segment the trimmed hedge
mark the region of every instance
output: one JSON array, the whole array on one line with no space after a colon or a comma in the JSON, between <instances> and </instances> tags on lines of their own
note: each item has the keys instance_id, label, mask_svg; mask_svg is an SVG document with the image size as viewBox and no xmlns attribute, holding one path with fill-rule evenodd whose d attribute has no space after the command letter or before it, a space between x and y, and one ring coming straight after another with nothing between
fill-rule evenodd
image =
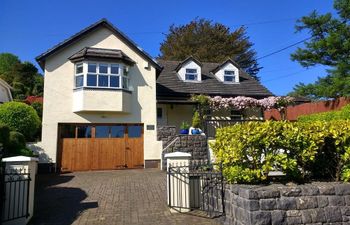
<instances>
[{"instance_id":1,"label":"trimmed hedge","mask_svg":"<svg viewBox=\"0 0 350 225\"><path fill-rule=\"evenodd\" d=\"M0 105L0 123L6 124L11 129L15 131L19 132L23 134L27 140L31 140L36 133L38 128L40 127L40 119L36 112L34 108L24 103L16 102L8 102Z\"/></svg>"},{"instance_id":2,"label":"trimmed hedge","mask_svg":"<svg viewBox=\"0 0 350 225\"><path fill-rule=\"evenodd\" d=\"M313 114L300 116L298 117L298 121L306 122L319 121L326 121L341 120L345 120L350 119L350 105L346 105L340 110L336 111L332 111L320 113Z\"/></svg>"},{"instance_id":3,"label":"trimmed hedge","mask_svg":"<svg viewBox=\"0 0 350 225\"><path fill-rule=\"evenodd\" d=\"M261 183L267 180L269 172L277 169L283 171L286 175L286 180L290 181L301 182L313 179L324 180L339 180L350 181L350 121L340 120L341 121L321 122L323 121L309 122L293 122L282 121L250 122L218 129L215 143L211 145L217 160L223 163L224 173L227 180L232 183Z\"/></svg>"}]
</instances>

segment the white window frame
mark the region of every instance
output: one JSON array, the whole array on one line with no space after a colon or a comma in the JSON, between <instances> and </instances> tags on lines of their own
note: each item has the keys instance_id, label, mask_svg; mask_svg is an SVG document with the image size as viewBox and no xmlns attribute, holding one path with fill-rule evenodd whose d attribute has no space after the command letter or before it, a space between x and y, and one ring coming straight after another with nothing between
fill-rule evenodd
<instances>
[{"instance_id":1,"label":"white window frame","mask_svg":"<svg viewBox=\"0 0 350 225\"><path fill-rule=\"evenodd\" d=\"M198 81L198 69L196 68L185 68L185 81L188 81L193 82ZM187 76L191 76L191 75L195 76L196 79L187 79ZM197 71L195 73L186 71L188 70L193 70Z\"/></svg>"},{"instance_id":2,"label":"white window frame","mask_svg":"<svg viewBox=\"0 0 350 225\"><path fill-rule=\"evenodd\" d=\"M77 63L76 62L74 69L75 69L74 74L75 74L74 79L74 87L78 89L78 88L82 88L87 87L85 88L108 89L120 89L129 90L130 84L130 79L126 71L128 67L122 64L116 63L112 63L100 61L85 61ZM87 83L87 75L89 74L96 75L96 86L88 86ZM99 86L99 77L100 75L107 76L108 78L108 85L106 86ZM110 81L112 76L118 78L119 82L119 86L117 87L112 87ZM80 76L83 75L83 85L78 87L76 85L76 76ZM88 65L91 64L96 64L96 72L88 72ZM100 65L107 65L107 73L100 73ZM81 65L83 65L83 72L78 74L76 74L77 67ZM111 73L112 69L112 66L118 67L118 69L117 73ZM127 85L123 85L123 80L125 80L126 84Z\"/></svg>"},{"instance_id":3,"label":"white window frame","mask_svg":"<svg viewBox=\"0 0 350 225\"><path fill-rule=\"evenodd\" d=\"M223 79L224 82L227 83L234 83L236 82L235 77L236 79L236 75L234 70L224 70ZM226 82L225 77L232 77L232 81L227 81ZM231 72L234 74L226 74L226 72Z\"/></svg>"},{"instance_id":4,"label":"white window frame","mask_svg":"<svg viewBox=\"0 0 350 225\"><path fill-rule=\"evenodd\" d=\"M74 72L74 85L77 89L78 88L84 87L84 79L85 81L84 74L84 63L77 63L76 65L75 63ZM79 76L83 76L83 81L82 85L77 87L76 84L76 78ZM77 68L80 66L82 66L83 70L82 69L82 73L77 73Z\"/></svg>"}]
</instances>

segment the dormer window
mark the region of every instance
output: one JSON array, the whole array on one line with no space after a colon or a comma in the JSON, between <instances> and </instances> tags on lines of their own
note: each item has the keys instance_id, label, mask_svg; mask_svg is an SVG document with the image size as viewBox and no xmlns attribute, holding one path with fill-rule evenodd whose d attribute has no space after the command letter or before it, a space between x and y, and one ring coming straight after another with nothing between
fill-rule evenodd
<instances>
[{"instance_id":1,"label":"dormer window","mask_svg":"<svg viewBox=\"0 0 350 225\"><path fill-rule=\"evenodd\" d=\"M76 64L75 75L75 87L78 88L82 87L99 88L122 89L128 89L129 85L129 77L127 73L127 67L123 65L112 63L86 62ZM124 69L119 69L122 67Z\"/></svg>"},{"instance_id":2,"label":"dormer window","mask_svg":"<svg viewBox=\"0 0 350 225\"><path fill-rule=\"evenodd\" d=\"M198 80L198 76L197 69L186 69L185 80L190 81L196 81Z\"/></svg>"},{"instance_id":3,"label":"dormer window","mask_svg":"<svg viewBox=\"0 0 350 225\"><path fill-rule=\"evenodd\" d=\"M235 82L235 71L231 70L225 70L224 73L224 82Z\"/></svg>"}]
</instances>

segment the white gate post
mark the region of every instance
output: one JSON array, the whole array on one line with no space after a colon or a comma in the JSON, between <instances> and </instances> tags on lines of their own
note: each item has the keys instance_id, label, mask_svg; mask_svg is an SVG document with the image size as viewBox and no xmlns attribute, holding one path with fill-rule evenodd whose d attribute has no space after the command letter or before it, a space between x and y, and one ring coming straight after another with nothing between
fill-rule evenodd
<instances>
[{"instance_id":1,"label":"white gate post","mask_svg":"<svg viewBox=\"0 0 350 225\"><path fill-rule=\"evenodd\" d=\"M34 199L35 179L37 171L37 167L38 159L33 157L20 156L17 156L13 157L3 158L2 160L5 164L5 171L17 170L19 171L20 170L25 171L30 174L30 178L31 178L29 186L29 200L28 207L29 217L27 218L22 218L6 223L7 224L26 225L31 218L32 218L34 211ZM12 199L7 196L6 197L8 199ZM20 201L24 201L24 198L23 200Z\"/></svg>"},{"instance_id":2,"label":"white gate post","mask_svg":"<svg viewBox=\"0 0 350 225\"><path fill-rule=\"evenodd\" d=\"M167 160L167 201L169 206L171 206L171 212L186 212L190 211L190 198L189 175L188 177L189 169L189 161L191 157L191 153L178 152L168 153L164 155Z\"/></svg>"}]
</instances>

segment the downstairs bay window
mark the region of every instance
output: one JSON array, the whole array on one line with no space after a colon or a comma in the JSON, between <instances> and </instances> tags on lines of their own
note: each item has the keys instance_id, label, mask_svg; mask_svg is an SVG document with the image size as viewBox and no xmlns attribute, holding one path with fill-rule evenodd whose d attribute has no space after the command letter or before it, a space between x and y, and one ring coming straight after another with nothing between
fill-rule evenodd
<instances>
[{"instance_id":1,"label":"downstairs bay window","mask_svg":"<svg viewBox=\"0 0 350 225\"><path fill-rule=\"evenodd\" d=\"M124 89L128 90L130 81L129 82L129 77L127 73L128 67L122 64L111 63L97 62L84 62L75 64L75 88L87 87L88 88L96 88L119 89Z\"/></svg>"}]
</instances>

